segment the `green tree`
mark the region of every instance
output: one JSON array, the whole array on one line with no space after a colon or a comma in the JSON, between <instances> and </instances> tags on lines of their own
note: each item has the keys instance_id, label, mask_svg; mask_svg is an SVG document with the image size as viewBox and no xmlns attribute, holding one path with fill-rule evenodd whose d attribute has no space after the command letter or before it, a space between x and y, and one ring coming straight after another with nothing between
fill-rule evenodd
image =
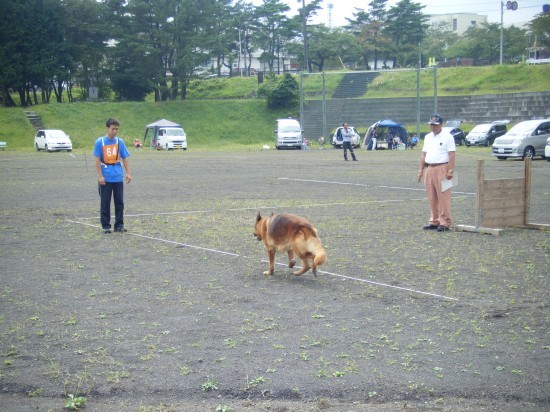
<instances>
[{"instance_id":1,"label":"green tree","mask_svg":"<svg viewBox=\"0 0 550 412\"><path fill-rule=\"evenodd\" d=\"M489 65L498 63L500 59L500 25L495 23L484 23L469 28L465 34L454 44L448 49L448 57L456 58L465 57L470 57L475 59L476 64L481 65ZM503 60L509 62L515 62L520 61L526 47L526 34L525 30L512 26L504 29Z\"/></svg>"},{"instance_id":2,"label":"green tree","mask_svg":"<svg viewBox=\"0 0 550 412\"><path fill-rule=\"evenodd\" d=\"M10 93L10 89L15 88L19 85L24 84L23 77L23 73L25 61L23 59L25 52L19 45L19 38L24 32L21 26L23 23L19 18L21 14L19 3L12 0L0 0L0 5L4 20L14 22L18 20L19 24L14 25L9 29L4 25L0 32L0 60L3 64L0 64L0 98L2 106L7 107L11 107L16 105Z\"/></svg>"},{"instance_id":3,"label":"green tree","mask_svg":"<svg viewBox=\"0 0 550 412\"><path fill-rule=\"evenodd\" d=\"M309 62L311 68L315 67L320 72L324 70L327 62L340 66L340 61L351 62L356 62L359 51L356 43L352 34L339 28L330 28L321 24L322 25L310 26L309 31ZM289 47L292 53L299 55L302 45L294 41Z\"/></svg>"},{"instance_id":4,"label":"green tree","mask_svg":"<svg viewBox=\"0 0 550 412\"><path fill-rule=\"evenodd\" d=\"M393 63L393 67L413 65L417 62L416 56L418 48L425 35L428 26L426 23L428 17L422 13L423 6L410 0L400 0L395 6L390 8L387 13L387 20L384 28L384 32L391 41L391 50Z\"/></svg>"},{"instance_id":5,"label":"green tree","mask_svg":"<svg viewBox=\"0 0 550 412\"><path fill-rule=\"evenodd\" d=\"M291 8L279 0L263 0L262 4L256 8L254 17L256 22L254 26L254 33L252 37L253 44L263 51L260 59L268 65L270 73L274 71L274 63L277 57L277 48L280 38L285 36L288 32L289 20L286 14Z\"/></svg>"},{"instance_id":6,"label":"green tree","mask_svg":"<svg viewBox=\"0 0 550 412\"><path fill-rule=\"evenodd\" d=\"M370 62L372 59L374 71L378 69L378 62L380 57L380 53L389 49L389 40L384 31L386 20L386 10L387 0L374 0L369 3L369 9L366 11L359 9L354 14L355 19L348 19L349 26L356 36L356 40L361 49L361 59L367 69L370 69Z\"/></svg>"},{"instance_id":7,"label":"green tree","mask_svg":"<svg viewBox=\"0 0 550 412\"><path fill-rule=\"evenodd\" d=\"M299 87L295 78L289 73L285 73L279 80L275 75L268 76L268 81L262 84L259 91L261 95L266 96L267 102L269 108L296 108L299 101Z\"/></svg>"},{"instance_id":8,"label":"green tree","mask_svg":"<svg viewBox=\"0 0 550 412\"><path fill-rule=\"evenodd\" d=\"M228 3L222 0L180 0L174 22L175 33L174 42L174 63L170 69L172 73L172 98L176 98L176 91L180 85L181 100L186 98L187 85L193 78L195 70L212 56L218 40L215 30L217 20L227 15L225 8Z\"/></svg>"},{"instance_id":9,"label":"green tree","mask_svg":"<svg viewBox=\"0 0 550 412\"><path fill-rule=\"evenodd\" d=\"M550 47L550 13L539 13L529 24L529 29L531 32L531 44L528 46Z\"/></svg>"},{"instance_id":10,"label":"green tree","mask_svg":"<svg viewBox=\"0 0 550 412\"><path fill-rule=\"evenodd\" d=\"M448 51L460 38L456 33L449 29L447 24L443 23L428 28L425 39L423 39L421 48L423 55L427 58L434 58L436 62L443 62L448 57Z\"/></svg>"},{"instance_id":11,"label":"green tree","mask_svg":"<svg viewBox=\"0 0 550 412\"><path fill-rule=\"evenodd\" d=\"M49 93L54 85L61 84L67 78L63 72L63 66L69 64L71 56L67 55L66 38L64 31L63 9L57 0L34 0L18 1L3 0L0 4L4 18L17 23L9 27L5 26L0 32L0 57L2 62L0 69L0 81L2 85L2 104L8 106L16 104L8 93L10 89L16 90L19 96L20 104L24 106L38 103L37 94L37 88L43 91L43 99L49 99Z\"/></svg>"},{"instance_id":12,"label":"green tree","mask_svg":"<svg viewBox=\"0 0 550 412\"><path fill-rule=\"evenodd\" d=\"M221 75L221 70L224 66L228 68L231 76L233 68L233 63L237 60L237 66L241 68L246 65L246 55L251 56L252 50L249 40L249 31L253 21L253 10L251 5L240 0L232 6L230 0L226 0L224 7L220 10L221 14L215 21L215 32L217 33L214 47L212 51L217 60L215 70L218 75Z\"/></svg>"}]
</instances>

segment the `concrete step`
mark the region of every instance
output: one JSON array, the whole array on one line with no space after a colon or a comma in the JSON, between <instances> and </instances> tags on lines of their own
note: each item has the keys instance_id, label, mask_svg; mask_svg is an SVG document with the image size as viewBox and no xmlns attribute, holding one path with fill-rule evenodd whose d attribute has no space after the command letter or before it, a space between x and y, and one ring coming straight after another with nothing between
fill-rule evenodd
<instances>
[{"instance_id":1,"label":"concrete step","mask_svg":"<svg viewBox=\"0 0 550 412\"><path fill-rule=\"evenodd\" d=\"M36 112L32 111L26 111L24 112L28 120L35 130L36 131L43 129L44 129L44 126L39 115Z\"/></svg>"},{"instance_id":2,"label":"concrete step","mask_svg":"<svg viewBox=\"0 0 550 412\"><path fill-rule=\"evenodd\" d=\"M340 98L354 98L363 96L368 91L368 84L380 74L377 72L358 72L356 73L346 73L342 79L339 85L334 92L332 96L333 99Z\"/></svg>"}]
</instances>

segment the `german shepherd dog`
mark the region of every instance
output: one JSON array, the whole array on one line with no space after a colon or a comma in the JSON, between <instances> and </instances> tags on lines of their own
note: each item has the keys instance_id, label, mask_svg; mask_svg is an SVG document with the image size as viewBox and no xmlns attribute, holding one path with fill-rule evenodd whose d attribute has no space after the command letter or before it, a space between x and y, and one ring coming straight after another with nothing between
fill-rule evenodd
<instances>
[{"instance_id":1,"label":"german shepherd dog","mask_svg":"<svg viewBox=\"0 0 550 412\"><path fill-rule=\"evenodd\" d=\"M302 262L302 269L293 272L294 275L298 276L306 272L311 268L314 276L317 276L317 266L322 265L327 259L325 250L314 226L304 218L290 214L271 215L267 217L262 217L259 212L257 213L254 235L258 241L263 241L268 253L269 259L269 269L262 274L267 275L272 275L274 271L275 252L287 252L289 261L288 268L293 268L296 263L294 255L298 256ZM313 261L310 267L309 260Z\"/></svg>"}]
</instances>

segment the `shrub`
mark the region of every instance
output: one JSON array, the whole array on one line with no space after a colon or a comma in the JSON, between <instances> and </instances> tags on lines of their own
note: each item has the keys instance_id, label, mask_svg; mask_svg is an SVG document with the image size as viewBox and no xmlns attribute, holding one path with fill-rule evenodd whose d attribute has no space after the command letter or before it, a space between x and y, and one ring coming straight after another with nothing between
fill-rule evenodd
<instances>
[{"instance_id":1,"label":"shrub","mask_svg":"<svg viewBox=\"0 0 550 412\"><path fill-rule=\"evenodd\" d=\"M266 82L259 87L258 92L260 96L266 97L267 101L268 107L272 109L285 108L296 108L299 102L299 87L297 82L291 74L287 73L279 80L274 76L272 77L268 77Z\"/></svg>"}]
</instances>

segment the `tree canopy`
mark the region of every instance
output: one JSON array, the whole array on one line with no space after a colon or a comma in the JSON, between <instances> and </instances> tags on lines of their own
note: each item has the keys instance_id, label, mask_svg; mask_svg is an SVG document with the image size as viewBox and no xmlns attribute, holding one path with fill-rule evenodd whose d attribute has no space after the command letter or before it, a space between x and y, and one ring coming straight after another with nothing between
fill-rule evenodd
<instances>
[{"instance_id":1,"label":"tree canopy","mask_svg":"<svg viewBox=\"0 0 550 412\"><path fill-rule=\"evenodd\" d=\"M98 98L114 100L142 100L153 91L156 101L185 98L188 82L207 71L220 75L226 67L232 76L234 67L250 75L253 53L261 53L260 60L268 73L281 73L281 62L291 59L308 71L323 71L331 68L376 69L391 62L393 67L415 67L419 64L418 54L441 61L455 57L471 57L479 64L495 64L499 54L499 27L495 24L483 24L470 28L465 35L459 36L443 27L429 26L421 4L411 0L401 0L389 8L387 0L371 0L367 9L357 8L345 27L333 28L311 22L321 6L321 0L308 0L295 16L289 15L290 8L282 0L265 0L256 6L244 0L0 0L5 23L0 30L0 101L3 106L15 106L14 94L22 106L81 98L88 99L91 85L98 89ZM505 29L505 62L516 62L523 58L526 48L534 44L541 47L550 47L550 14L539 14L525 29L512 26Z\"/></svg>"}]
</instances>

